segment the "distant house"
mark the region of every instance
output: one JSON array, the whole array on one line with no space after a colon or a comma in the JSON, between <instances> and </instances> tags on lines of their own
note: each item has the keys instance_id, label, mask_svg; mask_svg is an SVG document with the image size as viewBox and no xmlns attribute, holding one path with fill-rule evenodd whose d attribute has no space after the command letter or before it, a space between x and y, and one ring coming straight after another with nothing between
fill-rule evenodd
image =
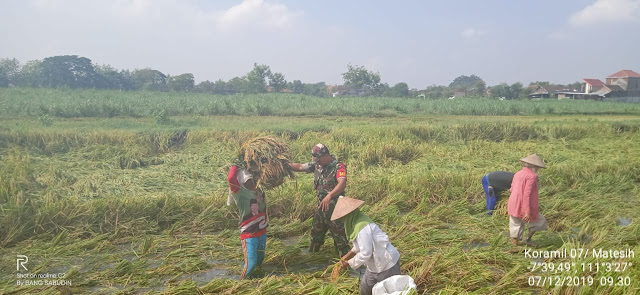
<instances>
[{"instance_id":1,"label":"distant house","mask_svg":"<svg viewBox=\"0 0 640 295\"><path fill-rule=\"evenodd\" d=\"M557 98L560 99L573 99L584 100L588 99L593 100L598 100L602 98L597 94L593 93L585 93L570 91L558 91L560 92L556 92Z\"/></svg>"},{"instance_id":2,"label":"distant house","mask_svg":"<svg viewBox=\"0 0 640 295\"><path fill-rule=\"evenodd\" d=\"M601 100L607 98L623 98L640 97L640 74L630 70L622 70L611 75L606 78L606 83L598 79L583 79L584 83L582 86L582 93L575 93L563 91L558 92L558 99L570 98L571 99L596 99Z\"/></svg>"},{"instance_id":3,"label":"distant house","mask_svg":"<svg viewBox=\"0 0 640 295\"><path fill-rule=\"evenodd\" d=\"M601 87L606 84L600 80L598 79L584 79L582 80L586 83L582 86L584 86L584 93L589 93L593 92L595 86L596 87Z\"/></svg>"},{"instance_id":4,"label":"distant house","mask_svg":"<svg viewBox=\"0 0 640 295\"><path fill-rule=\"evenodd\" d=\"M631 70L623 70L606 77L606 85L615 85L620 87L626 92L626 96L632 97L635 96L640 96L640 74L635 72Z\"/></svg>"},{"instance_id":5,"label":"distant house","mask_svg":"<svg viewBox=\"0 0 640 295\"><path fill-rule=\"evenodd\" d=\"M567 86L561 85L534 85L530 87L532 91L528 96L530 98L558 98L558 93L563 92L573 93L578 91Z\"/></svg>"},{"instance_id":6,"label":"distant house","mask_svg":"<svg viewBox=\"0 0 640 295\"><path fill-rule=\"evenodd\" d=\"M607 84L593 90L592 94L596 94L601 97L622 97L627 96L627 92L621 87L617 85L609 85Z\"/></svg>"}]
</instances>

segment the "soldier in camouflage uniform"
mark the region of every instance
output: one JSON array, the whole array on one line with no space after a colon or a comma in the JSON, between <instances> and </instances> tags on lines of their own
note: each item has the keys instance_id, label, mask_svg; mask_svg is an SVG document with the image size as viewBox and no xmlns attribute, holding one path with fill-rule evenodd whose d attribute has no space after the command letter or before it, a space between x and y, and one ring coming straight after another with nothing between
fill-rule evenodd
<instances>
[{"instance_id":1,"label":"soldier in camouflage uniform","mask_svg":"<svg viewBox=\"0 0 640 295\"><path fill-rule=\"evenodd\" d=\"M298 172L314 173L314 185L318 201L318 208L315 212L311 232L311 243L309 249L310 253L319 251L324 242L327 229L331 232L336 251L342 256L346 254L351 248L346 237L344 226L341 220L330 221L330 220L339 196L344 194L347 180L346 169L345 165L337 160L334 156L330 154L328 148L322 144L316 144L312 150L312 162L304 164L296 163L290 163L292 170Z\"/></svg>"}]
</instances>

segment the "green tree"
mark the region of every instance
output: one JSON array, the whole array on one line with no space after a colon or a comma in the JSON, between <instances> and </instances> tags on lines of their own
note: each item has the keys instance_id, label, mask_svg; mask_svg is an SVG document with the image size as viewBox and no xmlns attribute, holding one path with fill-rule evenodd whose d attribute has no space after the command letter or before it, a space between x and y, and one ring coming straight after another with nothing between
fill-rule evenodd
<instances>
[{"instance_id":1,"label":"green tree","mask_svg":"<svg viewBox=\"0 0 640 295\"><path fill-rule=\"evenodd\" d=\"M43 87L42 66L42 61L38 60L27 61L21 68L21 74L18 83L19 86L30 87Z\"/></svg>"},{"instance_id":2,"label":"green tree","mask_svg":"<svg viewBox=\"0 0 640 295\"><path fill-rule=\"evenodd\" d=\"M187 73L176 76L172 76L168 77L167 82L167 86L171 91L180 92L188 92L193 91L194 87L195 87L194 83L194 75L190 73Z\"/></svg>"},{"instance_id":3,"label":"green tree","mask_svg":"<svg viewBox=\"0 0 640 295\"><path fill-rule=\"evenodd\" d=\"M233 78L227 82L228 88L229 89L234 93L248 93L249 91L249 83L246 78L235 77Z\"/></svg>"},{"instance_id":4,"label":"green tree","mask_svg":"<svg viewBox=\"0 0 640 295\"><path fill-rule=\"evenodd\" d=\"M533 82L531 82L530 81L529 86L537 85L542 86L547 86L551 85L551 83L547 81L537 81Z\"/></svg>"},{"instance_id":5,"label":"green tree","mask_svg":"<svg viewBox=\"0 0 640 295\"><path fill-rule=\"evenodd\" d=\"M484 81L479 81L475 86L473 91L475 95L480 96L485 96L487 91L486 84Z\"/></svg>"},{"instance_id":6,"label":"green tree","mask_svg":"<svg viewBox=\"0 0 640 295\"><path fill-rule=\"evenodd\" d=\"M214 82L208 81L203 81L195 86L194 91L203 93L222 94L234 94L231 83L228 83L220 79Z\"/></svg>"},{"instance_id":7,"label":"green tree","mask_svg":"<svg viewBox=\"0 0 640 295\"><path fill-rule=\"evenodd\" d=\"M99 80L96 87L101 88L111 89L126 90L134 90L135 86L131 77L131 73L128 71L119 71L109 65L104 65L100 66L96 66L95 69L99 76Z\"/></svg>"},{"instance_id":8,"label":"green tree","mask_svg":"<svg viewBox=\"0 0 640 295\"><path fill-rule=\"evenodd\" d=\"M498 85L493 86L489 89L491 96L503 98L508 99L515 99L521 97L526 97L527 94L521 82L516 82L511 85L505 84L507 83L502 83Z\"/></svg>"},{"instance_id":9,"label":"green tree","mask_svg":"<svg viewBox=\"0 0 640 295\"><path fill-rule=\"evenodd\" d=\"M57 56L45 58L41 65L43 82L43 86L50 87L55 87L66 86L72 88L90 88L95 87L100 78L96 72L90 59L83 57L79 57L76 55L67 55L63 56Z\"/></svg>"},{"instance_id":10,"label":"green tree","mask_svg":"<svg viewBox=\"0 0 640 295\"><path fill-rule=\"evenodd\" d=\"M523 86L523 84L519 82L515 82L517 83L513 83L510 87L510 91L511 99L518 98L526 96L525 93Z\"/></svg>"},{"instance_id":11,"label":"green tree","mask_svg":"<svg viewBox=\"0 0 640 295\"><path fill-rule=\"evenodd\" d=\"M285 79L283 74L279 73L274 73L269 76L269 86L271 86L273 90L273 92L279 92L283 89L284 89L287 84L287 82Z\"/></svg>"},{"instance_id":12,"label":"green tree","mask_svg":"<svg viewBox=\"0 0 640 295\"><path fill-rule=\"evenodd\" d=\"M434 99L447 98L452 96L453 92L449 87L441 85L430 85L432 86L428 86L425 90L419 91L419 95L423 94L425 98Z\"/></svg>"},{"instance_id":13,"label":"green tree","mask_svg":"<svg viewBox=\"0 0 640 295\"><path fill-rule=\"evenodd\" d=\"M263 93L267 91L267 80L271 75L271 71L268 65L259 65L256 63L254 63L254 68L247 74L246 79L247 83L246 88L247 93Z\"/></svg>"},{"instance_id":14,"label":"green tree","mask_svg":"<svg viewBox=\"0 0 640 295\"><path fill-rule=\"evenodd\" d=\"M18 81L20 80L21 68L20 62L16 58L11 59L5 58L0 60L0 87L5 87L13 85L14 86L18 85Z\"/></svg>"},{"instance_id":15,"label":"green tree","mask_svg":"<svg viewBox=\"0 0 640 295\"><path fill-rule=\"evenodd\" d=\"M491 96L499 98L502 98L511 99L511 94L509 85L505 83L503 83L493 86L489 89Z\"/></svg>"},{"instance_id":16,"label":"green tree","mask_svg":"<svg viewBox=\"0 0 640 295\"><path fill-rule=\"evenodd\" d=\"M353 87L363 92L367 95L378 95L382 94L381 88L382 86L380 82L381 78L379 73L370 71L363 66L353 66L349 63L347 66L347 72L342 73L343 80L345 85Z\"/></svg>"},{"instance_id":17,"label":"green tree","mask_svg":"<svg viewBox=\"0 0 640 295\"><path fill-rule=\"evenodd\" d=\"M303 84L303 93L307 95L322 97L327 97L329 93L328 90L327 86L324 82L320 82L318 83L307 83Z\"/></svg>"},{"instance_id":18,"label":"green tree","mask_svg":"<svg viewBox=\"0 0 640 295\"><path fill-rule=\"evenodd\" d=\"M203 93L215 93L214 91L215 87L215 83L208 80L206 80L197 84L194 88L194 92Z\"/></svg>"},{"instance_id":19,"label":"green tree","mask_svg":"<svg viewBox=\"0 0 640 295\"><path fill-rule=\"evenodd\" d=\"M291 83L293 84L289 87L291 87L293 92L296 93L303 93L304 89L304 87L303 83L299 80L295 80Z\"/></svg>"},{"instance_id":20,"label":"green tree","mask_svg":"<svg viewBox=\"0 0 640 295\"><path fill-rule=\"evenodd\" d=\"M465 91L469 91L473 92L476 87L480 82L484 83L484 82L481 78L477 76L472 74L471 76L467 76L463 75L457 77L449 84L449 88L454 89L460 89ZM485 86L486 88L486 83Z\"/></svg>"},{"instance_id":21,"label":"green tree","mask_svg":"<svg viewBox=\"0 0 640 295\"><path fill-rule=\"evenodd\" d=\"M409 89L408 84L403 82L398 82L400 83L395 84L390 90L393 97L407 97L409 94Z\"/></svg>"},{"instance_id":22,"label":"green tree","mask_svg":"<svg viewBox=\"0 0 640 295\"><path fill-rule=\"evenodd\" d=\"M135 84L135 88L140 90L161 91L167 91L167 76L160 71L148 68L143 69L137 69L132 72L132 78Z\"/></svg>"}]
</instances>

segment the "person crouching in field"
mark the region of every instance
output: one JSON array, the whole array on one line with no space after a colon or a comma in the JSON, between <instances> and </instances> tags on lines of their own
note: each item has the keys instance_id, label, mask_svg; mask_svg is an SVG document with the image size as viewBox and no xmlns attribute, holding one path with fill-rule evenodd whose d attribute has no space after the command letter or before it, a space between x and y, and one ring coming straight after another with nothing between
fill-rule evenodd
<instances>
[{"instance_id":1,"label":"person crouching in field","mask_svg":"<svg viewBox=\"0 0 640 295\"><path fill-rule=\"evenodd\" d=\"M353 248L339 260L344 270L348 265L355 269L366 264L366 271L360 286L360 294L371 294L375 284L388 278L395 275L400 275L400 255L396 248L392 245L386 233L381 230L380 227L358 209L365 201L340 196L330 220L340 220L344 223L348 240L353 242Z\"/></svg>"},{"instance_id":2,"label":"person crouching in field","mask_svg":"<svg viewBox=\"0 0 640 295\"><path fill-rule=\"evenodd\" d=\"M256 187L252 174L247 170L233 165L228 174L228 181L230 190L230 194L227 205L233 200L237 206L240 218L240 237L245 260L241 279L249 277L257 267L262 264L265 256L266 240L266 231L268 224L268 218L266 212L266 202L264 192Z\"/></svg>"},{"instance_id":3,"label":"person crouching in field","mask_svg":"<svg viewBox=\"0 0 640 295\"><path fill-rule=\"evenodd\" d=\"M487 174L482 178L482 183L484 191L486 196L486 200L487 214L492 215L496 205L499 200L501 193L505 191L510 189L514 173L505 171L495 171Z\"/></svg>"},{"instance_id":4,"label":"person crouching in field","mask_svg":"<svg viewBox=\"0 0 640 295\"><path fill-rule=\"evenodd\" d=\"M529 232L525 244L532 246L537 246L530 240L535 232L542 231L547 229L547 224L545 218L539 211L538 178L537 171L541 168L545 168L543 161L537 154L533 154L520 160L524 163L524 167L514 175L511 187L511 194L508 203L508 212L510 220L509 227L510 235L513 245L516 246L523 236L525 224L528 224Z\"/></svg>"}]
</instances>

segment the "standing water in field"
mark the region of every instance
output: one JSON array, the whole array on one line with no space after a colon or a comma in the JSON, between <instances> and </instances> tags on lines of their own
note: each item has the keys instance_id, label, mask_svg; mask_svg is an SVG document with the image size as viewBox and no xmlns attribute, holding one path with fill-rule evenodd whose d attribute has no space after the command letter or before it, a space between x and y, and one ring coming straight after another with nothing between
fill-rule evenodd
<instances>
[{"instance_id":1,"label":"standing water in field","mask_svg":"<svg viewBox=\"0 0 640 295\"><path fill-rule=\"evenodd\" d=\"M623 217L619 217L618 220L618 225L624 227L629 226L631 224L632 220L628 218Z\"/></svg>"}]
</instances>

